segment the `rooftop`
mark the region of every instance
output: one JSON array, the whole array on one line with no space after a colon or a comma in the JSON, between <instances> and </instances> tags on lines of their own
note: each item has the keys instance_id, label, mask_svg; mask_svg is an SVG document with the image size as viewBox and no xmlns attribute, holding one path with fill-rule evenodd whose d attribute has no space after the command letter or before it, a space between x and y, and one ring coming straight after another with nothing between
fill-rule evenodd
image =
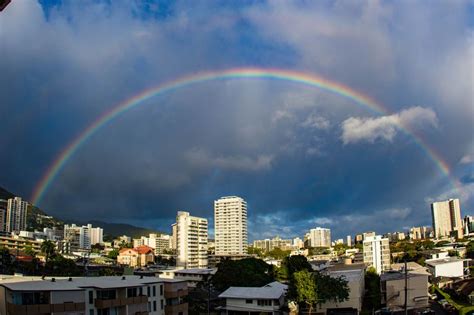
<instances>
[{"instance_id":1,"label":"rooftop","mask_svg":"<svg viewBox=\"0 0 474 315\"><path fill-rule=\"evenodd\" d=\"M261 287L231 287L219 295L219 298L226 298L249 299L279 299L287 290L288 286L276 281Z\"/></svg>"},{"instance_id":2,"label":"rooftop","mask_svg":"<svg viewBox=\"0 0 474 315\"><path fill-rule=\"evenodd\" d=\"M464 260L457 257L445 257L447 258L426 260L426 264L432 266L459 262L463 262Z\"/></svg>"},{"instance_id":3,"label":"rooftop","mask_svg":"<svg viewBox=\"0 0 474 315\"><path fill-rule=\"evenodd\" d=\"M88 277L70 278L55 278L54 283L51 278L47 278L44 280L39 277L14 277L2 279L0 285L15 291L70 291L81 290L84 288L97 288L101 289L135 287L149 284L165 282L163 279L152 277L128 276L123 277L119 276L108 276L104 277Z\"/></svg>"},{"instance_id":4,"label":"rooftop","mask_svg":"<svg viewBox=\"0 0 474 315\"><path fill-rule=\"evenodd\" d=\"M185 274L204 274L202 275L215 274L215 273L217 270L218 269L206 268L191 268L187 269L180 269L175 271L175 275L176 273Z\"/></svg>"}]
</instances>

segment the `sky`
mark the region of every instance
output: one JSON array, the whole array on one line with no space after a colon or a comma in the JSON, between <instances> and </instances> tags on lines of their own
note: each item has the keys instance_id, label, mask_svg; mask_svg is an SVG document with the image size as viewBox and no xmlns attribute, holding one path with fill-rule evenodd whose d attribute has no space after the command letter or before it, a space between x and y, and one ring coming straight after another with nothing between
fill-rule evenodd
<instances>
[{"instance_id":1,"label":"sky","mask_svg":"<svg viewBox=\"0 0 474 315\"><path fill-rule=\"evenodd\" d=\"M208 218L213 235L213 201L222 196L237 195L248 201L249 240L272 237L302 237L307 230L319 226L330 228L334 239L371 230L381 233L406 230L412 226L431 225L430 202L460 197L462 214L474 214L474 2L464 1L175 1L41 1L13 0L0 15L0 185L30 201L41 180L61 153L100 116L143 91L196 73L243 68L276 69L320 77L378 101L387 111L378 113L336 93L290 81L252 78L211 80L179 88L148 99L100 127L67 159L37 203L45 212L66 220L98 220L128 223L169 232L179 209ZM446 167L447 175L429 153L434 152Z\"/></svg>"}]
</instances>

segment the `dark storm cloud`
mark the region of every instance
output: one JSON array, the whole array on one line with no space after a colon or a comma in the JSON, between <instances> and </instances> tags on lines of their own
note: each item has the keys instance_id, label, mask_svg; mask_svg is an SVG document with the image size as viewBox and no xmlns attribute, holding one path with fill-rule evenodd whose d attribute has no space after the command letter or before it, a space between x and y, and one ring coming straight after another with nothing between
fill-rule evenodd
<instances>
[{"instance_id":1,"label":"dark storm cloud","mask_svg":"<svg viewBox=\"0 0 474 315\"><path fill-rule=\"evenodd\" d=\"M2 185L26 197L57 154L96 117L116 104L144 89L197 70L218 69L245 65L288 68L317 73L355 88L382 101L394 113L376 116L346 99L323 91L281 82L254 80L208 82L154 98L112 121L91 137L67 163L47 192L41 206L52 214L71 219L90 218L139 224L167 231L178 210L188 210L196 215L212 217L213 200L223 195L240 195L248 201L251 239L275 235L301 237L306 229L319 225L333 228L335 237L370 230L384 232L419 224L428 224L429 202L440 198L460 196L464 210L474 205L468 165L472 152L473 105L471 63L472 35L462 3L433 5L371 2L356 6L345 2L306 4L302 7L286 2L271 2L239 7L196 5L192 8L179 2L164 7L160 4L143 8L127 1L109 3L93 2L79 5L68 1L45 9L32 2L16 1L0 17L1 60L0 87L2 98L0 115L5 118L0 128L0 144L4 149L0 159ZM444 156L459 177L465 176L463 193L457 191L410 136L399 131L407 125Z\"/></svg>"}]
</instances>

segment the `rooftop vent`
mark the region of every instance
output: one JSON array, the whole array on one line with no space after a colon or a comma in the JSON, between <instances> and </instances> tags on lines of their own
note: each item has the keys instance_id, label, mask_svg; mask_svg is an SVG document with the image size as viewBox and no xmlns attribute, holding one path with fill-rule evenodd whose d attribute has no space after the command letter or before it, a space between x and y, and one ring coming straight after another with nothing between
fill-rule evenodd
<instances>
[{"instance_id":1,"label":"rooftop vent","mask_svg":"<svg viewBox=\"0 0 474 315\"><path fill-rule=\"evenodd\" d=\"M69 276L68 281L71 282L72 280L71 276L70 278Z\"/></svg>"},{"instance_id":2,"label":"rooftop vent","mask_svg":"<svg viewBox=\"0 0 474 315\"><path fill-rule=\"evenodd\" d=\"M56 280L57 279L53 278L52 277L51 282L55 282Z\"/></svg>"},{"instance_id":3,"label":"rooftop vent","mask_svg":"<svg viewBox=\"0 0 474 315\"><path fill-rule=\"evenodd\" d=\"M124 276L123 275L122 280L126 280L126 277Z\"/></svg>"}]
</instances>

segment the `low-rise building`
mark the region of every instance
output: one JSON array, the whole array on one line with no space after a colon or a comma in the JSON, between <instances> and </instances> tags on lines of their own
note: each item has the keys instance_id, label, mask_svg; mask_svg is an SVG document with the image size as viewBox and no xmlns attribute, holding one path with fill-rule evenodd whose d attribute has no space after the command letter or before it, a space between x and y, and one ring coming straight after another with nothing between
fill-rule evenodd
<instances>
[{"instance_id":1,"label":"low-rise building","mask_svg":"<svg viewBox=\"0 0 474 315\"><path fill-rule=\"evenodd\" d=\"M426 264L428 268L428 270L434 278L442 277L455 278L463 278L467 274L468 260L464 259L461 259L457 257L446 257L448 258L426 260Z\"/></svg>"},{"instance_id":2,"label":"low-rise building","mask_svg":"<svg viewBox=\"0 0 474 315\"><path fill-rule=\"evenodd\" d=\"M79 315L100 314L134 314L167 315L178 314L187 315L187 304L182 300L187 294L186 282L175 282L152 277L127 276L125 277L115 276L113 277L91 277L52 279L13 277L1 280L0 287L0 296L5 297L0 300L0 314L11 315L44 314L75 314Z\"/></svg>"},{"instance_id":3,"label":"low-rise building","mask_svg":"<svg viewBox=\"0 0 474 315\"><path fill-rule=\"evenodd\" d=\"M204 281L208 279L217 272L217 268L196 268L190 269L177 268L173 269L165 269L160 272L160 278L183 280L181 281L186 281L189 288L195 288L199 283Z\"/></svg>"},{"instance_id":4,"label":"low-rise building","mask_svg":"<svg viewBox=\"0 0 474 315\"><path fill-rule=\"evenodd\" d=\"M11 236L0 236L0 247L2 247L6 248L10 250L23 250L28 247L31 246L31 247L34 251L39 252L40 250L41 245L42 241L39 241L18 236L19 235L15 235Z\"/></svg>"},{"instance_id":5,"label":"low-rise building","mask_svg":"<svg viewBox=\"0 0 474 315\"><path fill-rule=\"evenodd\" d=\"M219 295L219 298L225 299L225 305L220 308L222 314L226 314L230 313L235 314L247 314L254 312L269 314L280 314L285 302L288 286L276 281L261 287L231 287Z\"/></svg>"},{"instance_id":6,"label":"low-rise building","mask_svg":"<svg viewBox=\"0 0 474 315\"><path fill-rule=\"evenodd\" d=\"M414 262L409 262L407 265L406 275L404 264L394 264L391 266L392 270L385 272L381 275L381 283L382 303L392 311L400 311L404 309L405 295L405 279L406 277L407 291L407 307L409 310L416 309L425 308L429 306L429 299L428 295L429 281L428 283L429 274L425 268Z\"/></svg>"},{"instance_id":7,"label":"low-rise building","mask_svg":"<svg viewBox=\"0 0 474 315\"><path fill-rule=\"evenodd\" d=\"M358 314L362 309L362 304L364 295L365 285L364 277L366 268L365 264L353 264L346 262L348 263L341 263L330 266L321 272L335 278L340 277L347 281L349 292L348 299L342 302L338 302L330 301L318 306L318 313L322 312L326 314L337 314L339 310L344 310L344 313L349 314Z\"/></svg>"},{"instance_id":8,"label":"low-rise building","mask_svg":"<svg viewBox=\"0 0 474 315\"><path fill-rule=\"evenodd\" d=\"M147 246L143 245L135 248L124 248L119 251L119 255L117 256L117 260L118 264L125 265L132 267L144 267L151 263L154 263L154 250Z\"/></svg>"}]
</instances>

